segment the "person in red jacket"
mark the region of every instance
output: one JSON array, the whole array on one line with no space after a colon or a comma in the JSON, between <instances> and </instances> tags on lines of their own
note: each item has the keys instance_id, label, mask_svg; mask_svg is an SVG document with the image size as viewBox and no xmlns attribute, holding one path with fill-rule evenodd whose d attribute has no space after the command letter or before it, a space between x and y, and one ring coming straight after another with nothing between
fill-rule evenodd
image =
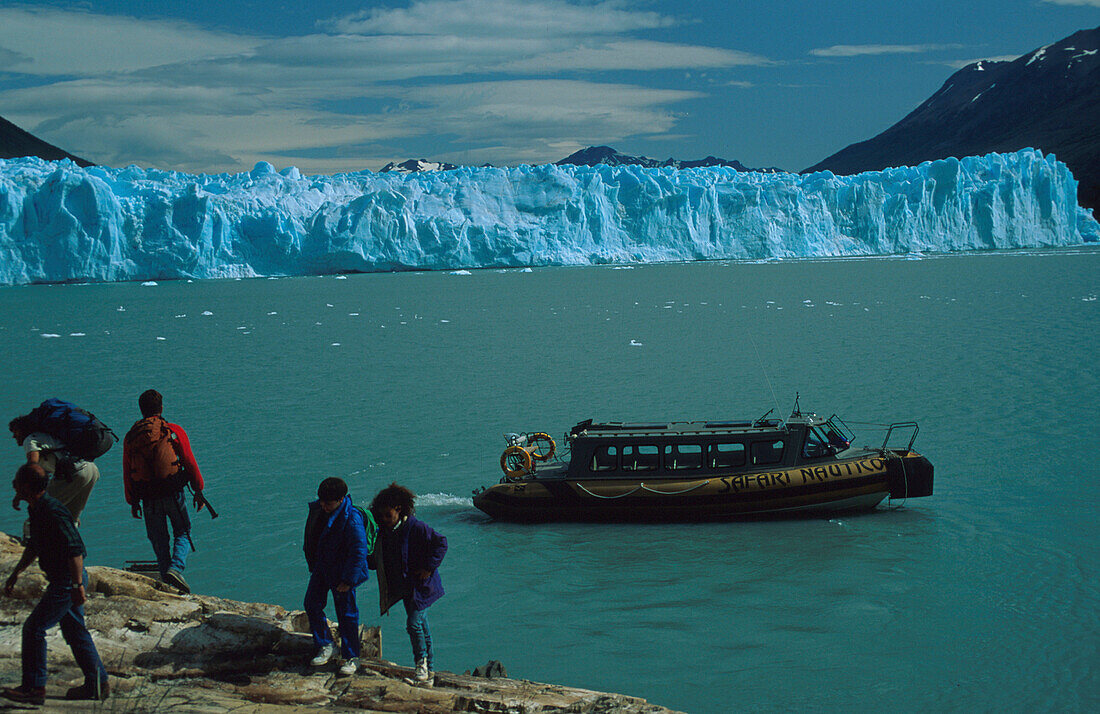
<instances>
[{"instance_id":1,"label":"person in red jacket","mask_svg":"<svg viewBox=\"0 0 1100 714\"><path fill-rule=\"evenodd\" d=\"M187 557L193 549L190 537L191 525L183 493L184 487L189 484L194 492L194 507L201 511L205 502L201 495L205 484L191 449L186 432L177 424L169 423L162 418L162 395L151 388L140 395L138 403L143 418L135 423L124 439L123 462L125 497L135 519L144 517L148 536L153 548L162 580L185 593L191 591L183 576ZM171 524L171 538L167 527Z\"/></svg>"}]
</instances>

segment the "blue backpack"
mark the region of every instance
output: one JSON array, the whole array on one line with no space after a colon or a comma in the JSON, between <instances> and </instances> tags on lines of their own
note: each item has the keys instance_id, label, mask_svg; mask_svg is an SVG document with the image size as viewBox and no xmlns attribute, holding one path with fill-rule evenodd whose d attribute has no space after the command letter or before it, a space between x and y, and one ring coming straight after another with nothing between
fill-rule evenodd
<instances>
[{"instance_id":1,"label":"blue backpack","mask_svg":"<svg viewBox=\"0 0 1100 714\"><path fill-rule=\"evenodd\" d=\"M118 439L113 431L91 413L61 399L52 398L46 400L28 415L35 425L35 430L49 434L64 443L73 458L91 461L106 453Z\"/></svg>"}]
</instances>

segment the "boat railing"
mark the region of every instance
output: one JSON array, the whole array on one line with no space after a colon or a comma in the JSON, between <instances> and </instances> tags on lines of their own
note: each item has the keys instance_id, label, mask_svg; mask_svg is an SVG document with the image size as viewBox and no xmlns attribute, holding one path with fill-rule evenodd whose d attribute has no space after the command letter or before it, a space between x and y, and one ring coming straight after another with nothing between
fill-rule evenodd
<instances>
[{"instance_id":1,"label":"boat railing","mask_svg":"<svg viewBox=\"0 0 1100 714\"><path fill-rule=\"evenodd\" d=\"M912 446L915 441L919 428L917 422L900 422L898 423L893 423L889 425L886 434L881 450L886 451L890 443L893 434L895 430L913 429L905 449L906 453L912 450Z\"/></svg>"}]
</instances>

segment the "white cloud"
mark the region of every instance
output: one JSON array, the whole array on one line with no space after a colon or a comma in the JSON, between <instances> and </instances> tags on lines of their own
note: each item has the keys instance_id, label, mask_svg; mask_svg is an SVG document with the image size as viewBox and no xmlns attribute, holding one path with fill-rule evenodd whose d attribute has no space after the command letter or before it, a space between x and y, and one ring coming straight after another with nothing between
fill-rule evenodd
<instances>
[{"instance_id":1,"label":"white cloud","mask_svg":"<svg viewBox=\"0 0 1100 714\"><path fill-rule=\"evenodd\" d=\"M1040 1L1054 4L1065 5L1100 7L1100 0L1042 0Z\"/></svg>"},{"instance_id":2,"label":"white cloud","mask_svg":"<svg viewBox=\"0 0 1100 714\"><path fill-rule=\"evenodd\" d=\"M262 42L261 38L208 31L180 21L143 20L122 16L102 15L81 11L17 7L0 9L0 45L24 58L6 68L10 71L38 75L90 75L103 72L125 72L155 66L211 57L246 53Z\"/></svg>"},{"instance_id":3,"label":"white cloud","mask_svg":"<svg viewBox=\"0 0 1100 714\"><path fill-rule=\"evenodd\" d=\"M0 58L12 61L11 72L38 75L55 81L0 92L4 116L43 138L89 160L110 165L137 164L200 172L243 170L262 158L278 164L282 158L309 173L376 168L393 157L385 154L410 136L441 148L431 155L442 159L452 137L477 148L460 154L463 161L536 162L561 159L560 148L581 143L612 143L632 136L668 134L681 119L672 106L703 95L678 88L651 88L623 82L623 72L634 72L647 84L655 70L711 70L772 63L765 57L734 50L634 38L630 33L670 27L680 21L654 12L640 11L619 0L416 0L406 8L371 10L323 23L321 32L287 38L211 32L189 23L50 9L0 9ZM597 73L616 71L615 82Z\"/></svg>"},{"instance_id":4,"label":"white cloud","mask_svg":"<svg viewBox=\"0 0 1100 714\"><path fill-rule=\"evenodd\" d=\"M947 61L940 63L955 69L960 69L971 64L978 62L1009 62L1018 59L1020 55L1004 55L1000 56L981 57L969 59Z\"/></svg>"},{"instance_id":5,"label":"white cloud","mask_svg":"<svg viewBox=\"0 0 1100 714\"><path fill-rule=\"evenodd\" d=\"M891 54L916 54L955 48L957 46L951 45L919 44L913 45L892 45L877 44L873 45L835 45L830 47L811 50L809 54L820 57L848 57L886 55Z\"/></svg>"},{"instance_id":6,"label":"white cloud","mask_svg":"<svg viewBox=\"0 0 1100 714\"><path fill-rule=\"evenodd\" d=\"M608 71L621 70L650 70L694 68L698 69L771 64L766 58L748 53L716 48L637 40L611 42L590 46L574 47L557 52L551 52L505 64L501 69L510 72L556 72L572 70Z\"/></svg>"},{"instance_id":7,"label":"white cloud","mask_svg":"<svg viewBox=\"0 0 1100 714\"><path fill-rule=\"evenodd\" d=\"M580 4L558 0L421 0L413 2L408 8L375 8L330 21L327 25L338 33L359 34L395 34L426 37L453 35L514 38L519 37L572 37L580 35L611 35L677 25L675 20L656 13L622 9L625 3L610 1L593 4Z\"/></svg>"}]
</instances>

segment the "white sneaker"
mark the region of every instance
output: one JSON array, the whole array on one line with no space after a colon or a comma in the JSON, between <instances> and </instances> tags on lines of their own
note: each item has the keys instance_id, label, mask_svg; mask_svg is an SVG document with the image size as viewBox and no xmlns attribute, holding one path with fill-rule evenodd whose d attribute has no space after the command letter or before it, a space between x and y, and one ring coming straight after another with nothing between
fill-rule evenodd
<instances>
[{"instance_id":1,"label":"white sneaker","mask_svg":"<svg viewBox=\"0 0 1100 714\"><path fill-rule=\"evenodd\" d=\"M339 669L340 676L350 676L357 673L359 665L359 658L350 658L342 663Z\"/></svg>"},{"instance_id":2,"label":"white sneaker","mask_svg":"<svg viewBox=\"0 0 1100 714\"><path fill-rule=\"evenodd\" d=\"M322 646L322 647L315 657L311 660L310 665L317 667L322 666L331 661L335 653L334 646L330 644Z\"/></svg>"},{"instance_id":3,"label":"white sneaker","mask_svg":"<svg viewBox=\"0 0 1100 714\"><path fill-rule=\"evenodd\" d=\"M427 660L423 659L416 663L415 674L415 681L418 683L430 683L434 673L429 670Z\"/></svg>"}]
</instances>

